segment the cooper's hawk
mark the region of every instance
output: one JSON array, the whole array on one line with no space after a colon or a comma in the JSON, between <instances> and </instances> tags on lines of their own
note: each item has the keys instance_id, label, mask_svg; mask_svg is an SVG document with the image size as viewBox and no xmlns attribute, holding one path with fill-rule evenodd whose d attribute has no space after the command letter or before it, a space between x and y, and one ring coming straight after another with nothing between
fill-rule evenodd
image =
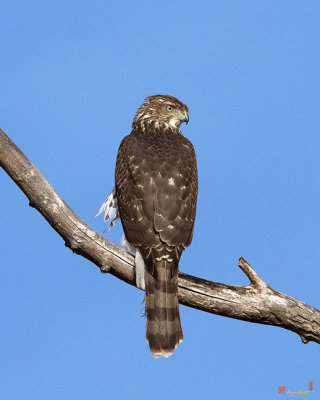
<instances>
[{"instance_id":1,"label":"cooper's hawk","mask_svg":"<svg viewBox=\"0 0 320 400\"><path fill-rule=\"evenodd\" d=\"M194 149L190 141L184 137L179 128L182 122L189 123L188 107L172 96L166 95L149 96L138 110L133 121L131 134L123 138L118 151L115 174L115 188L100 209L99 213L105 210L105 219L109 219L118 206L117 213L111 223L111 227L119 214L125 234L123 242L128 242L130 249L137 251L135 259L137 286L145 290L145 309L147 318L146 337L153 357L170 356L183 338L179 313L178 296L178 265L183 250L190 245L192 239L196 210L198 183L196 157Z\"/></svg>"}]
</instances>

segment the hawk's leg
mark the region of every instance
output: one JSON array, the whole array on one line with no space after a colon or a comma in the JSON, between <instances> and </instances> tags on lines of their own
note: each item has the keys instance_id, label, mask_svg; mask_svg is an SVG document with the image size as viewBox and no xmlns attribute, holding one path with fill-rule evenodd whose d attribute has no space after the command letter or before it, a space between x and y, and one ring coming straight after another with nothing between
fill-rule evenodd
<instances>
[{"instance_id":1,"label":"hawk's leg","mask_svg":"<svg viewBox=\"0 0 320 400\"><path fill-rule=\"evenodd\" d=\"M136 249L135 263L136 271L136 284L139 289L145 290L145 264L139 249Z\"/></svg>"},{"instance_id":2,"label":"hawk's leg","mask_svg":"<svg viewBox=\"0 0 320 400\"><path fill-rule=\"evenodd\" d=\"M144 290L145 290L145 264L139 249L131 245L127 240L125 236L125 234L123 234L121 241L121 243L122 247L126 249L129 252L135 253L135 263L136 281L136 285L139 289Z\"/></svg>"}]
</instances>

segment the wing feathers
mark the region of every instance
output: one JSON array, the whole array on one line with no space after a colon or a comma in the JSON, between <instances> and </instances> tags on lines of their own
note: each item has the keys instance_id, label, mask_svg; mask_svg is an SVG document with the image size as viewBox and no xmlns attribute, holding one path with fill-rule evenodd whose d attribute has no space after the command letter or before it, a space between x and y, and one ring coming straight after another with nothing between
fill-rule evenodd
<instances>
[{"instance_id":1,"label":"wing feathers","mask_svg":"<svg viewBox=\"0 0 320 400\"><path fill-rule=\"evenodd\" d=\"M183 136L170 133L155 134L149 133L133 132L122 141L119 149L116 168L116 188L121 220L129 242L136 246L145 245L158 246L161 240L171 245L182 245L186 248L191 242L196 210L197 186L197 171L195 154L191 143ZM169 228L170 224L174 228Z\"/></svg>"}]
</instances>

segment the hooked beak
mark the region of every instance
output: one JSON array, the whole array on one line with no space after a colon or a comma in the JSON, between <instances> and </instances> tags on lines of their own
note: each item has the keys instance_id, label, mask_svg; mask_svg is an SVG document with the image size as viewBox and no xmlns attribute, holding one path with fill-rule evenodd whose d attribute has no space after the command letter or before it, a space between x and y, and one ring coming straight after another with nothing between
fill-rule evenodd
<instances>
[{"instance_id":1,"label":"hooked beak","mask_svg":"<svg viewBox=\"0 0 320 400\"><path fill-rule=\"evenodd\" d=\"M186 124L187 125L189 121L189 116L187 112L188 111L183 111L183 113L182 113L180 118L181 122L185 122Z\"/></svg>"}]
</instances>

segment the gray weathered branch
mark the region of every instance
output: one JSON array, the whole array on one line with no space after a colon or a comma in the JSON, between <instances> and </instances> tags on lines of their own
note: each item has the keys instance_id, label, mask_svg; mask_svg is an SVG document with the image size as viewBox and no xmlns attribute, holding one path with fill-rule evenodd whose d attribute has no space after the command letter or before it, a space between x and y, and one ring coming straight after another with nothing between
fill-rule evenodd
<instances>
[{"instance_id":1,"label":"gray weathered branch","mask_svg":"<svg viewBox=\"0 0 320 400\"><path fill-rule=\"evenodd\" d=\"M297 299L276 291L263 281L242 256L239 260L239 266L248 277L251 282L249 286L235 286L209 281L181 273L179 275L179 300L181 304L211 313L257 323L277 326L290 330L300 335L304 344L311 340L320 344L320 311ZM107 272L130 284L135 286L135 273L133 256L101 236L82 221L61 198L44 177L0 128L0 165L25 194L30 202L30 206L36 208L62 238L67 246L74 252L88 259L98 266L102 272Z\"/></svg>"}]
</instances>

